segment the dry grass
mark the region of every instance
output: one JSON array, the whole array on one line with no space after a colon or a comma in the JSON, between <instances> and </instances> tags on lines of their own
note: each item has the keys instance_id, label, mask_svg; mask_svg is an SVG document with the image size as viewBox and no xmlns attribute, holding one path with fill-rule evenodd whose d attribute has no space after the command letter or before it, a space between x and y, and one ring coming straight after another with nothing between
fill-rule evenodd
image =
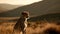
<instances>
[{"instance_id":1,"label":"dry grass","mask_svg":"<svg viewBox=\"0 0 60 34\"><path fill-rule=\"evenodd\" d=\"M60 32L60 25L57 25L53 23L49 23L45 22L47 23L41 23L43 24L37 23L39 24L35 23L30 23L30 26L29 24L26 30L27 33L25 34L45 34L45 31L50 28L52 28L56 30L58 32ZM0 25L0 34L12 34L14 25L16 24L13 22L10 23L9 21L9 23L5 22L1 24Z\"/></svg>"}]
</instances>

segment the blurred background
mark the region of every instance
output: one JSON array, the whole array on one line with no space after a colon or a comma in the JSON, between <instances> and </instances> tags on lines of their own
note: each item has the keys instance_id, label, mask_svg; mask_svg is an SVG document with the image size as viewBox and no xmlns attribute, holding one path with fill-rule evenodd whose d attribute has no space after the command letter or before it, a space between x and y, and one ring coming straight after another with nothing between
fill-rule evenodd
<instances>
[{"instance_id":1,"label":"blurred background","mask_svg":"<svg viewBox=\"0 0 60 34\"><path fill-rule=\"evenodd\" d=\"M21 16L21 13L22 11L29 11L30 12L30 19L28 19L28 22L29 24L28 24L28 27L26 32L27 32L27 34L46 34L47 33L47 29L49 34L52 34L55 33L56 34L57 33L58 34L59 31L59 34L60 34L60 0L0 0L0 32L1 34L11 34L13 30L13 27L17 21L20 17ZM50 28L52 28L52 30ZM53 33L51 33L52 31ZM46 30L46 33L45 33ZM31 31L31 30L33 30ZM48 30L49 29L49 30ZM50 31L51 30L51 31ZM53 30L53 31L52 30Z\"/></svg>"},{"instance_id":2,"label":"blurred background","mask_svg":"<svg viewBox=\"0 0 60 34\"><path fill-rule=\"evenodd\" d=\"M5 18L9 19L10 18L14 19L12 18L17 18L18 17L19 18L20 17L20 13L23 11L29 11L30 13L30 17L39 16L47 14L50 14L53 13L51 14L56 13L60 13L60 0L0 0L0 19L5 19ZM10 17L8 18L6 17Z\"/></svg>"}]
</instances>

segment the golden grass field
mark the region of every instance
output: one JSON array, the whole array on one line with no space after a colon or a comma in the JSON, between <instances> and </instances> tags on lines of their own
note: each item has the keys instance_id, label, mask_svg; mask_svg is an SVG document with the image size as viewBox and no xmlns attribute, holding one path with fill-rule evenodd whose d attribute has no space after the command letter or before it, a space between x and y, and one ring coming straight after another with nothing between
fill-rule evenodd
<instances>
[{"instance_id":1,"label":"golden grass field","mask_svg":"<svg viewBox=\"0 0 60 34\"><path fill-rule=\"evenodd\" d=\"M53 29L60 34L59 31L60 33L60 25L58 25L54 23L49 23L47 22L43 23L37 22L39 23L35 22L37 23L33 22L31 22L30 24L30 21L28 26L26 30L26 34L46 34L47 30L51 28ZM13 28L16 22L2 22L4 23L0 23L0 34L12 34L13 30Z\"/></svg>"}]
</instances>

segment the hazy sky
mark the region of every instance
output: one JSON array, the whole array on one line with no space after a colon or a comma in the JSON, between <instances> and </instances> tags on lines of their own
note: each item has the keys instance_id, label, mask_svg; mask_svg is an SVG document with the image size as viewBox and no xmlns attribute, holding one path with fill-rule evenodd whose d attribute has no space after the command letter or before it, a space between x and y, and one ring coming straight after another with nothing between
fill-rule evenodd
<instances>
[{"instance_id":1,"label":"hazy sky","mask_svg":"<svg viewBox=\"0 0 60 34\"><path fill-rule=\"evenodd\" d=\"M25 5L30 4L36 2L41 1L43 0L0 0L0 3L6 3L16 5Z\"/></svg>"}]
</instances>

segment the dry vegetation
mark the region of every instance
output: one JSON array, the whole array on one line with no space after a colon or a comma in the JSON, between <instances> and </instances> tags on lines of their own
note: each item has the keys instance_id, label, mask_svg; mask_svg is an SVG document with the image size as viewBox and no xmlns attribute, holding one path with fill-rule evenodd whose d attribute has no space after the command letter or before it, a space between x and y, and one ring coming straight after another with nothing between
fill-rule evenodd
<instances>
[{"instance_id":1,"label":"dry vegetation","mask_svg":"<svg viewBox=\"0 0 60 34\"><path fill-rule=\"evenodd\" d=\"M54 24L56 23L52 23L44 22L46 23L34 22L29 22L28 26L26 30L26 34L49 34L51 29L52 32L52 29L54 33L52 34L57 34L55 33L60 34L59 31L60 33L60 25ZM5 23L1 23L0 26L0 34L12 34L13 30L13 28L16 22L3 22Z\"/></svg>"}]
</instances>

